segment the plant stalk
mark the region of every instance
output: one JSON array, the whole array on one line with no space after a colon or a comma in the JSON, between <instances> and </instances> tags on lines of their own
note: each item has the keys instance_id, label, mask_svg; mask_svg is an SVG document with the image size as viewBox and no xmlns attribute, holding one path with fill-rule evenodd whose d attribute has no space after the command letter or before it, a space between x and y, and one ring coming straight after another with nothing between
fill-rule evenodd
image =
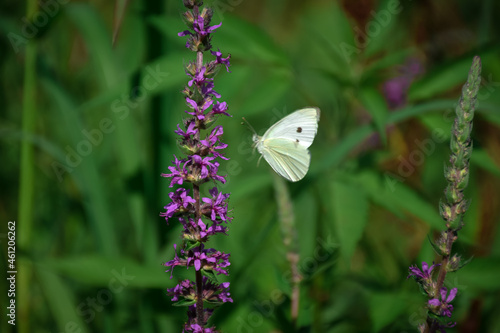
<instances>
[{"instance_id":1,"label":"plant stalk","mask_svg":"<svg viewBox=\"0 0 500 333\"><path fill-rule=\"evenodd\" d=\"M291 294L291 321L294 327L295 326L299 315L300 293L300 283L302 279L298 266L300 257L295 222L295 218L293 210L293 204L291 200L286 182L283 178L274 172L272 172L274 176L273 179L274 181L275 197L278 207L278 213L282 234L283 242L287 253L286 256L289 262L292 275L291 280L292 291Z\"/></svg>"},{"instance_id":2,"label":"plant stalk","mask_svg":"<svg viewBox=\"0 0 500 333\"><path fill-rule=\"evenodd\" d=\"M33 228L34 194L34 148L32 142L27 138L34 133L36 122L36 62L37 46L35 37L29 40L26 46L24 80L23 88L22 125L22 130L24 138L21 142L20 181L19 190L18 219L17 228L19 237L17 243L19 248L28 253L31 243L31 232ZM27 333L31 331L30 326L30 294L29 292L31 283L32 267L29 261L20 257L19 264L18 286L19 285L17 296L19 307L19 316L17 321L20 333ZM36 0L27 0L27 19L31 20L38 11L38 5Z\"/></svg>"}]
</instances>

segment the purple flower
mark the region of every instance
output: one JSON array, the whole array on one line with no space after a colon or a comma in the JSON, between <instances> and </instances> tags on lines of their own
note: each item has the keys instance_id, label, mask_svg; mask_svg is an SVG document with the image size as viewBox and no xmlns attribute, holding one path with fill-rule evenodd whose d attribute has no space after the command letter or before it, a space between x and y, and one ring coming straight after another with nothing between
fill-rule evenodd
<instances>
[{"instance_id":1,"label":"purple flower","mask_svg":"<svg viewBox=\"0 0 500 333\"><path fill-rule=\"evenodd\" d=\"M176 213L180 213L184 212L189 211L188 206L196 202L194 199L187 195L188 191L184 188L180 188L173 192L169 193L169 196L172 201L171 203L165 206L166 212L160 214L160 216L164 216L167 222L169 218L173 217Z\"/></svg>"},{"instance_id":2,"label":"purple flower","mask_svg":"<svg viewBox=\"0 0 500 333\"><path fill-rule=\"evenodd\" d=\"M196 332L193 330L197 330L201 329L201 326L197 323L196 308L196 304L194 304L188 307L188 322L185 324L183 332ZM207 308L203 309L203 320L206 324L213 313L214 308ZM197 331L200 332L207 332L216 333L219 331L216 331L214 327L210 328L206 328L204 330L206 331Z\"/></svg>"},{"instance_id":3,"label":"purple flower","mask_svg":"<svg viewBox=\"0 0 500 333\"><path fill-rule=\"evenodd\" d=\"M178 36L181 37L188 35L193 35L193 33L188 30L184 30L184 31L178 33Z\"/></svg>"},{"instance_id":4,"label":"purple flower","mask_svg":"<svg viewBox=\"0 0 500 333\"><path fill-rule=\"evenodd\" d=\"M212 111L213 114L223 114L227 116L231 117L231 115L224 111L228 110L226 102L223 102L221 103L217 101L215 105L213 106Z\"/></svg>"},{"instance_id":5,"label":"purple flower","mask_svg":"<svg viewBox=\"0 0 500 333\"><path fill-rule=\"evenodd\" d=\"M205 23L203 16L201 15L200 14L193 24L193 28L199 35L204 36L208 35L209 34L222 25L222 23L212 26L208 27L208 23L206 28Z\"/></svg>"},{"instance_id":6,"label":"purple flower","mask_svg":"<svg viewBox=\"0 0 500 333\"><path fill-rule=\"evenodd\" d=\"M216 63L219 64L224 64L226 67L227 72L230 72L229 69L230 64L229 59L230 59L230 55L227 56L229 57L224 58L223 59L222 54L219 49L218 51L211 51L211 52L215 57L216 55Z\"/></svg>"},{"instance_id":7,"label":"purple flower","mask_svg":"<svg viewBox=\"0 0 500 333\"><path fill-rule=\"evenodd\" d=\"M186 160L178 160L176 156L174 155L175 160L173 161L174 165L175 166L169 166L168 168L171 173L170 174L166 174L162 173L161 176L164 177L172 178L171 182L169 186L169 187L173 187L174 184L181 185L182 185L185 178L187 178L187 175L185 171L180 165L186 162Z\"/></svg>"},{"instance_id":8,"label":"purple flower","mask_svg":"<svg viewBox=\"0 0 500 333\"><path fill-rule=\"evenodd\" d=\"M199 229L200 227L200 231L199 233L201 238L205 239L207 237L211 235L216 235L214 234L221 233L227 235L226 230L227 232L227 227L222 226L218 224L214 223L209 227L207 229L207 225L200 219L198 223Z\"/></svg>"},{"instance_id":9,"label":"purple flower","mask_svg":"<svg viewBox=\"0 0 500 333\"><path fill-rule=\"evenodd\" d=\"M215 333L215 332L214 328L204 328L201 326L197 324L193 324L187 329L185 329L185 332L202 333Z\"/></svg>"},{"instance_id":10,"label":"purple flower","mask_svg":"<svg viewBox=\"0 0 500 333\"><path fill-rule=\"evenodd\" d=\"M407 91L410 85L411 81L408 77L396 77L389 80L384 83L383 87L383 91L390 108L394 109L405 105L407 97Z\"/></svg>"},{"instance_id":11,"label":"purple flower","mask_svg":"<svg viewBox=\"0 0 500 333\"><path fill-rule=\"evenodd\" d=\"M447 288L443 287L440 291L440 295L441 301L437 298L432 299L428 301L429 305L435 309L432 311L438 315L444 316L451 317L453 309L453 307L450 303L455 297L457 293L457 288L451 289L449 294L447 297Z\"/></svg>"},{"instance_id":12,"label":"purple flower","mask_svg":"<svg viewBox=\"0 0 500 333\"><path fill-rule=\"evenodd\" d=\"M194 283L186 279L182 281L177 285L173 288L167 289L168 294L172 297L171 301L178 301L182 298L187 299L195 299L196 295L194 287Z\"/></svg>"},{"instance_id":13,"label":"purple flower","mask_svg":"<svg viewBox=\"0 0 500 333\"><path fill-rule=\"evenodd\" d=\"M383 92L390 108L395 109L401 107L405 105L407 101L407 92L412 82L414 81L415 77L423 71L421 63L418 59L413 58L406 61L406 63L399 68L397 76L390 79L383 84Z\"/></svg>"},{"instance_id":14,"label":"purple flower","mask_svg":"<svg viewBox=\"0 0 500 333\"><path fill-rule=\"evenodd\" d=\"M208 80L213 80L205 77L206 67L204 66L198 71L197 71L195 75L192 75L188 73L188 75L192 77L192 78L189 82L188 80L188 85L190 88L193 84L194 83L199 86L200 86L206 82Z\"/></svg>"},{"instance_id":15,"label":"purple flower","mask_svg":"<svg viewBox=\"0 0 500 333\"><path fill-rule=\"evenodd\" d=\"M225 184L226 181L225 176L221 176L217 174L219 163L218 162L214 162L213 164L213 168L210 169L210 178L214 180L219 181L224 184Z\"/></svg>"},{"instance_id":16,"label":"purple flower","mask_svg":"<svg viewBox=\"0 0 500 333\"><path fill-rule=\"evenodd\" d=\"M195 135L198 131L195 126L196 126L196 123L194 121L190 121L188 126L185 132L180 128L179 123L177 126L178 130L174 131L177 134L181 136L186 140L190 138L191 135Z\"/></svg>"},{"instance_id":17,"label":"purple flower","mask_svg":"<svg viewBox=\"0 0 500 333\"><path fill-rule=\"evenodd\" d=\"M215 164L210 162L216 158L208 156L203 158L201 156L197 155L191 155L193 156L189 156L190 160L190 164L197 170L199 170L200 174L200 179L204 179L208 177L211 173L208 171L215 168Z\"/></svg>"},{"instance_id":18,"label":"purple flower","mask_svg":"<svg viewBox=\"0 0 500 333\"><path fill-rule=\"evenodd\" d=\"M193 112L189 112L187 111L185 112L189 114L195 116L200 120L204 120L205 116L204 111L210 107L213 103L214 102L210 99L205 99L201 105L200 105L193 100L187 97L186 96L186 101L190 107L195 111Z\"/></svg>"},{"instance_id":19,"label":"purple flower","mask_svg":"<svg viewBox=\"0 0 500 333\"><path fill-rule=\"evenodd\" d=\"M216 221L217 215L223 221L227 221L227 204L225 200L231 195L229 194L223 194L215 187L208 191L212 196L212 198L202 198L202 201L206 203L203 208L210 211L210 217L212 221Z\"/></svg>"},{"instance_id":20,"label":"purple flower","mask_svg":"<svg viewBox=\"0 0 500 333\"><path fill-rule=\"evenodd\" d=\"M219 157L225 160L229 160L230 159L225 157L220 153L215 150L220 150L225 149L228 145L220 141L220 137L223 133L223 127L221 126L216 126L212 131L205 139L206 140L200 140L200 143L215 157Z\"/></svg>"},{"instance_id":21,"label":"purple flower","mask_svg":"<svg viewBox=\"0 0 500 333\"><path fill-rule=\"evenodd\" d=\"M189 251L189 255L186 259L185 264L188 266L192 266L198 271L201 269L208 270L212 270L220 274L228 275L228 272L224 268L229 266L230 264L228 260L230 255L221 252L211 248L209 249L205 249L203 244ZM165 265L169 264L168 266L176 266L180 259L176 260L175 259ZM186 253L181 250L182 255ZM170 264L172 262L173 265Z\"/></svg>"},{"instance_id":22,"label":"purple flower","mask_svg":"<svg viewBox=\"0 0 500 333\"><path fill-rule=\"evenodd\" d=\"M426 282L430 282L431 280L431 274L435 266L436 267L441 265L439 264L434 264L429 267L427 263L426 262L422 262L422 270L421 270L416 266L410 266L409 269L410 273L407 278L407 279L410 277L414 277L417 281L420 280L425 280Z\"/></svg>"},{"instance_id":23,"label":"purple flower","mask_svg":"<svg viewBox=\"0 0 500 333\"><path fill-rule=\"evenodd\" d=\"M165 271L168 272L170 271L171 275L171 277L172 279L173 269L176 266L187 266L187 262L186 260L179 257L176 250L177 246L178 245L174 244L174 259L171 260L165 263L164 262L164 266L171 267ZM180 249L181 255L184 255L185 254L184 250Z\"/></svg>"},{"instance_id":24,"label":"purple flower","mask_svg":"<svg viewBox=\"0 0 500 333\"><path fill-rule=\"evenodd\" d=\"M445 327L446 328L451 328L456 326L456 322L450 322L445 324L443 323L438 322L438 326L437 329L442 333L446 333Z\"/></svg>"},{"instance_id":25,"label":"purple flower","mask_svg":"<svg viewBox=\"0 0 500 333\"><path fill-rule=\"evenodd\" d=\"M219 274L229 275L228 274L227 270L222 269L230 265L228 259L230 254L225 254L221 252L214 249L204 249L203 243L201 246L191 250L192 254L187 259L187 265L192 265L198 271L203 268L205 270L211 270L215 271Z\"/></svg>"},{"instance_id":26,"label":"purple flower","mask_svg":"<svg viewBox=\"0 0 500 333\"><path fill-rule=\"evenodd\" d=\"M214 85L212 82L205 82L205 84L201 87L202 93L205 96L213 95L214 97L219 98L222 96L214 90L213 91Z\"/></svg>"}]
</instances>

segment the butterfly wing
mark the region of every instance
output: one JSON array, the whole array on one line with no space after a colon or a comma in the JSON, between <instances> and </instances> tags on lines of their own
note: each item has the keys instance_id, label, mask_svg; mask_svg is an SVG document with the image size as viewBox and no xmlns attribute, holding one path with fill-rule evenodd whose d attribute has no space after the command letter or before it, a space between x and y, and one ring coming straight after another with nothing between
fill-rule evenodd
<instances>
[{"instance_id":1,"label":"butterfly wing","mask_svg":"<svg viewBox=\"0 0 500 333\"><path fill-rule=\"evenodd\" d=\"M310 154L307 148L290 139L282 138L270 138L259 142L257 146L258 150L273 169L277 173L288 180L294 182L301 180L304 177L308 170L310 162Z\"/></svg>"},{"instance_id":2,"label":"butterfly wing","mask_svg":"<svg viewBox=\"0 0 500 333\"><path fill-rule=\"evenodd\" d=\"M263 141L270 139L275 139L279 138L286 139L297 143L301 146L308 148L312 143L317 132L319 118L320 116L320 110L317 108L304 108L296 111L288 115L269 128L262 137Z\"/></svg>"}]
</instances>

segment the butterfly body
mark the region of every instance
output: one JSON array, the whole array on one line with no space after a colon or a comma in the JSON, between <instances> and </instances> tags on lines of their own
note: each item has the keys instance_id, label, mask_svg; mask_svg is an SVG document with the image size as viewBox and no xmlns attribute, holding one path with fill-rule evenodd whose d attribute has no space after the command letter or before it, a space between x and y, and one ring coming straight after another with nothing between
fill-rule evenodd
<instances>
[{"instance_id":1,"label":"butterfly body","mask_svg":"<svg viewBox=\"0 0 500 333\"><path fill-rule=\"evenodd\" d=\"M274 171L288 180L295 182L301 180L307 172L310 164L310 153L308 148L312 143L317 132L318 123L321 111L317 108L304 108L296 111L288 115L276 123L267 130L263 136L254 135L253 140L258 151L270 165Z\"/></svg>"}]
</instances>

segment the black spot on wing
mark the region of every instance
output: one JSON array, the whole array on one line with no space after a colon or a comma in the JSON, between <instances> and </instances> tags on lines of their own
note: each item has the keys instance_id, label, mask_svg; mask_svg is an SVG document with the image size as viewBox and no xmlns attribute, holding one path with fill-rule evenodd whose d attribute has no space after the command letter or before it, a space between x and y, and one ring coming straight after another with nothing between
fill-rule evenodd
<instances>
[{"instance_id":1,"label":"black spot on wing","mask_svg":"<svg viewBox=\"0 0 500 333\"><path fill-rule=\"evenodd\" d=\"M301 133L302 132L302 128L300 127L298 127L296 131L298 132L296 133Z\"/></svg>"}]
</instances>

